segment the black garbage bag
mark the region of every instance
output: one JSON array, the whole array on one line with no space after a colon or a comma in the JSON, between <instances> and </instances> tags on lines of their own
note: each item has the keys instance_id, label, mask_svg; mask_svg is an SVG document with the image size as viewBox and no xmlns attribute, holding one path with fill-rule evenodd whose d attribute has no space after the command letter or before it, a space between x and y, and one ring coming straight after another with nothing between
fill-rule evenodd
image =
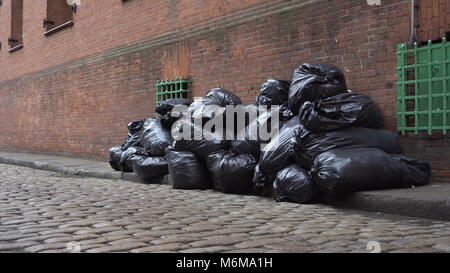
<instances>
[{"instance_id":1,"label":"black garbage bag","mask_svg":"<svg viewBox=\"0 0 450 273\"><path fill-rule=\"evenodd\" d=\"M392 156L376 148L356 148L352 149L336 149L325 152L316 157L310 172L314 182L318 189L327 196L340 196L357 191L384 189L403 187L419 186L427 183L429 174L425 163L416 161L400 156ZM420 179L415 178L416 174Z\"/></svg>"},{"instance_id":2,"label":"black garbage bag","mask_svg":"<svg viewBox=\"0 0 450 273\"><path fill-rule=\"evenodd\" d=\"M300 127L300 122L297 116L288 121L279 131L278 138L272 139L265 147L261 154L259 161L254 173L253 182L257 191L263 189L265 184L273 183L276 173L294 162L294 150L290 140L294 135L294 131Z\"/></svg>"},{"instance_id":3,"label":"black garbage bag","mask_svg":"<svg viewBox=\"0 0 450 273\"><path fill-rule=\"evenodd\" d=\"M212 153L218 150L225 149L228 147L226 141L222 140L207 140L204 139L200 140L182 140L174 142L174 147L180 150L189 151L195 154L198 158L204 162L206 162L207 156Z\"/></svg>"},{"instance_id":4,"label":"black garbage bag","mask_svg":"<svg viewBox=\"0 0 450 273\"><path fill-rule=\"evenodd\" d=\"M164 151L173 141L170 131L162 126L160 119L156 118L148 118L145 122L139 136L140 142L147 153L152 156L161 156L166 155Z\"/></svg>"},{"instance_id":5,"label":"black garbage bag","mask_svg":"<svg viewBox=\"0 0 450 273\"><path fill-rule=\"evenodd\" d=\"M118 146L111 147L109 150L109 162L111 167L116 170L119 171L121 170L120 161L121 156L123 152L122 147L122 145L118 145Z\"/></svg>"},{"instance_id":6,"label":"black garbage bag","mask_svg":"<svg viewBox=\"0 0 450 273\"><path fill-rule=\"evenodd\" d=\"M266 113L260 111L260 115L258 118L258 122L261 123L267 123L267 125L269 129L269 132L271 129L271 123L272 117L276 114L278 114L278 120L279 124L278 128L282 128L286 123L294 117L294 116L287 106L287 102L278 108L278 113L274 112L270 107Z\"/></svg>"},{"instance_id":7,"label":"black garbage bag","mask_svg":"<svg viewBox=\"0 0 450 273\"><path fill-rule=\"evenodd\" d=\"M295 116L289 108L288 105L288 103L287 102L282 105L281 105L279 110L280 118L279 117L280 123L280 128L291 119Z\"/></svg>"},{"instance_id":8,"label":"black garbage bag","mask_svg":"<svg viewBox=\"0 0 450 273\"><path fill-rule=\"evenodd\" d=\"M149 182L150 179L160 177L164 175L168 174L168 164L166 158L163 156L150 156L139 154L134 154L131 158L132 167L135 173L144 181Z\"/></svg>"},{"instance_id":9,"label":"black garbage bag","mask_svg":"<svg viewBox=\"0 0 450 273\"><path fill-rule=\"evenodd\" d=\"M145 121L146 120L137 120L139 121L134 121L129 123L128 126L128 134L126 138L122 148L124 151L130 147L142 146L141 145L139 139L139 132L140 132Z\"/></svg>"},{"instance_id":10,"label":"black garbage bag","mask_svg":"<svg viewBox=\"0 0 450 273\"><path fill-rule=\"evenodd\" d=\"M256 105L266 105L269 107L272 105L277 105L281 106L288 101L289 88L291 83L290 81L274 79L269 79L261 85L260 91L256 99Z\"/></svg>"},{"instance_id":11,"label":"black garbage bag","mask_svg":"<svg viewBox=\"0 0 450 273\"><path fill-rule=\"evenodd\" d=\"M316 64L304 63L294 71L292 81L289 92L289 109L295 114L297 114L300 107L307 101L313 101L327 98L342 93L348 93L347 88L343 72L339 68L326 64Z\"/></svg>"},{"instance_id":12,"label":"black garbage bag","mask_svg":"<svg viewBox=\"0 0 450 273\"><path fill-rule=\"evenodd\" d=\"M124 151L123 152L121 155L120 160L120 166L122 171L125 172L133 172L132 160L133 155L138 154L144 154L144 151L142 147L130 147Z\"/></svg>"},{"instance_id":13,"label":"black garbage bag","mask_svg":"<svg viewBox=\"0 0 450 273\"><path fill-rule=\"evenodd\" d=\"M230 146L230 151L233 153L238 155L243 154L251 154L255 159L259 159L260 158L261 150L261 142L257 140L252 140L247 138L246 140L235 140L231 141Z\"/></svg>"},{"instance_id":14,"label":"black garbage bag","mask_svg":"<svg viewBox=\"0 0 450 273\"><path fill-rule=\"evenodd\" d=\"M252 154L258 161L261 153L261 145L269 143L271 141L263 138L260 129L266 128L267 132L271 132L272 128L272 123L274 115L278 115L278 124L277 128L282 128L289 120L293 118L293 115L287 107L287 102L279 107L277 112L271 108L264 110L258 106L254 105L248 105L245 107L255 107L258 114L256 118L252 120L251 116L246 113L245 130L245 138L241 139L236 136L234 140L230 142L230 149L233 153L238 154ZM256 128L256 131L251 132L251 127ZM251 136L251 134L256 132L256 135Z\"/></svg>"},{"instance_id":15,"label":"black garbage bag","mask_svg":"<svg viewBox=\"0 0 450 273\"><path fill-rule=\"evenodd\" d=\"M387 130L366 128L362 127L353 127L341 130L325 132L311 132L302 127L293 132L295 136L292 140L292 144L297 161L304 169L309 170L316 156L328 150L340 148L352 148L369 147L378 148L388 153L402 153L402 150L398 142L398 135L395 133Z\"/></svg>"},{"instance_id":16,"label":"black garbage bag","mask_svg":"<svg viewBox=\"0 0 450 273\"><path fill-rule=\"evenodd\" d=\"M155 108L155 112L159 114L160 116L161 124L166 128L171 128L172 124L182 116L180 115L172 115L172 109L177 105L183 105L188 106L193 102L191 99L185 98L173 98L175 99L170 99L163 102Z\"/></svg>"},{"instance_id":17,"label":"black garbage bag","mask_svg":"<svg viewBox=\"0 0 450 273\"><path fill-rule=\"evenodd\" d=\"M275 180L273 184L274 188L276 192L275 200L278 202L291 202L304 204L307 203L312 203L317 201L319 197L319 193L311 178L310 174L297 165L293 164L285 168L277 173Z\"/></svg>"},{"instance_id":18,"label":"black garbage bag","mask_svg":"<svg viewBox=\"0 0 450 273\"><path fill-rule=\"evenodd\" d=\"M254 155L255 159L259 159L261 152L261 143L266 143L269 141L262 141L261 136L258 132L261 126L265 125L269 133L271 129L271 123L273 114L270 110L270 108L265 111L261 111L257 105L248 105L245 107L251 107L255 114L255 117L246 112L245 119L245 132L241 133L244 137L242 140L242 136L238 135L240 132L237 127L235 131L236 133L235 138L230 143L230 151L236 154L249 154Z\"/></svg>"},{"instance_id":19,"label":"black garbage bag","mask_svg":"<svg viewBox=\"0 0 450 273\"><path fill-rule=\"evenodd\" d=\"M400 168L402 172L403 176L402 183L403 181L403 187L418 186L424 185L428 184L431 173L431 168L429 164L423 161L410 158L402 155L396 154L391 154L392 157L399 162Z\"/></svg>"},{"instance_id":20,"label":"black garbage bag","mask_svg":"<svg viewBox=\"0 0 450 273\"><path fill-rule=\"evenodd\" d=\"M214 118L222 117L222 122L225 129L226 131L226 107L219 106L214 104L209 104L207 105L203 104L204 100L196 100L189 106L189 110L191 114L192 120L193 122L193 119L200 120L203 127L209 121L213 119ZM181 121L185 122L185 118ZM229 129L232 130L234 129Z\"/></svg>"},{"instance_id":21,"label":"black garbage bag","mask_svg":"<svg viewBox=\"0 0 450 273\"><path fill-rule=\"evenodd\" d=\"M128 133L127 138L126 136L125 142L123 145L122 149L125 150L131 147L141 147L140 141L139 138L139 131L138 133L132 134Z\"/></svg>"},{"instance_id":22,"label":"black garbage bag","mask_svg":"<svg viewBox=\"0 0 450 273\"><path fill-rule=\"evenodd\" d=\"M253 187L252 183L252 179L256 162L253 156L249 155L235 155L227 151L217 151L217 152L210 154L207 159L207 166L214 185L214 189L225 193L246 194L251 192Z\"/></svg>"},{"instance_id":23,"label":"black garbage bag","mask_svg":"<svg viewBox=\"0 0 450 273\"><path fill-rule=\"evenodd\" d=\"M222 88L214 88L207 92L203 98L202 99L202 104L205 105L217 105L223 107L227 106L228 105L237 105L242 104L242 103L241 99L230 91Z\"/></svg>"},{"instance_id":24,"label":"black garbage bag","mask_svg":"<svg viewBox=\"0 0 450 273\"><path fill-rule=\"evenodd\" d=\"M175 140L172 146L178 150L189 151L195 154L198 158L204 162L206 162L207 156L213 152L221 150L226 150L228 147L227 141L225 139L225 135L218 139L215 139L214 136L209 136L203 135L203 131L201 127L195 124L191 120L187 120L183 119L183 120L178 121L174 129L179 130L182 134L184 126L185 128L191 127L191 135L189 139L185 139Z\"/></svg>"},{"instance_id":25,"label":"black garbage bag","mask_svg":"<svg viewBox=\"0 0 450 273\"><path fill-rule=\"evenodd\" d=\"M368 96L363 94L349 93L344 93L333 96L329 98L312 102L305 102L300 109L299 116L301 122L306 129L313 131L329 131L348 128L349 127L356 126L372 128L382 128L384 123L383 117L379 106Z\"/></svg>"},{"instance_id":26,"label":"black garbage bag","mask_svg":"<svg viewBox=\"0 0 450 273\"><path fill-rule=\"evenodd\" d=\"M173 107L177 105L183 105L188 106L193 102L191 99L185 98L175 98L173 99L169 99L165 101L164 101L155 108L155 112L163 116L167 114L172 111Z\"/></svg>"},{"instance_id":27,"label":"black garbage bag","mask_svg":"<svg viewBox=\"0 0 450 273\"><path fill-rule=\"evenodd\" d=\"M230 135L235 131L237 116L238 115L234 114L235 126L231 128L227 128L226 116L227 118L227 105L242 105L242 102L240 98L228 90L221 88L214 88L209 91L203 96L201 100L197 100L192 103L189 107L192 117L197 118L195 119L201 118L205 125L210 119L214 118L223 117L223 125L225 130L228 130Z\"/></svg>"},{"instance_id":28,"label":"black garbage bag","mask_svg":"<svg viewBox=\"0 0 450 273\"><path fill-rule=\"evenodd\" d=\"M143 120L134 121L129 123L128 126L128 132L133 135L140 132L145 122L145 119L141 119Z\"/></svg>"},{"instance_id":29,"label":"black garbage bag","mask_svg":"<svg viewBox=\"0 0 450 273\"><path fill-rule=\"evenodd\" d=\"M170 177L172 181L172 185L174 189L211 189L212 185L207 168L192 152L186 151L180 151L170 147L166 149L166 156L168 163L168 168Z\"/></svg>"},{"instance_id":30,"label":"black garbage bag","mask_svg":"<svg viewBox=\"0 0 450 273\"><path fill-rule=\"evenodd\" d=\"M204 115L203 114L204 107L203 100L194 100L189 106L189 108L188 108L190 112L192 117L202 117L202 119ZM207 118L211 118L210 116Z\"/></svg>"}]
</instances>

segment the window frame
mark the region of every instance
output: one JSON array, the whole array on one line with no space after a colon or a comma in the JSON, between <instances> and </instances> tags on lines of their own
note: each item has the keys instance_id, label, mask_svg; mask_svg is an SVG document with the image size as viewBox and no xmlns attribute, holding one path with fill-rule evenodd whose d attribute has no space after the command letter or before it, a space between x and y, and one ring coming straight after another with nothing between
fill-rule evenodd
<instances>
[{"instance_id":1,"label":"window frame","mask_svg":"<svg viewBox=\"0 0 450 273\"><path fill-rule=\"evenodd\" d=\"M44 36L49 36L60 31L61 31L74 25L74 18L73 13L77 12L74 9L71 5L67 4L67 8L71 10L70 11L71 17L66 20L66 19L61 23L55 26L52 25L54 24L50 24L47 22L52 22L51 20L55 18L52 18L53 13L50 13L52 7L49 7L49 1L53 1L51 0L47 0L46 3L47 4L46 17L44 20L43 27L44 25L45 30L43 33ZM49 25L53 26L51 27L53 28L49 28Z\"/></svg>"}]
</instances>

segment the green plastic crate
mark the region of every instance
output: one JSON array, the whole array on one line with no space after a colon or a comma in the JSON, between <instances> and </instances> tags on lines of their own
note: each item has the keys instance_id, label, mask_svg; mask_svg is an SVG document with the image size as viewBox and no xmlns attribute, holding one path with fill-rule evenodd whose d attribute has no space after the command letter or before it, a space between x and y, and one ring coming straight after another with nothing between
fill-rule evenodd
<instances>
[{"instance_id":1,"label":"green plastic crate","mask_svg":"<svg viewBox=\"0 0 450 273\"><path fill-rule=\"evenodd\" d=\"M175 81L173 78L159 81L159 79L156 84L157 90L156 94L157 98L157 105L166 100L176 98L191 98L191 87L192 81L188 79L184 79L181 77L179 78L175 78Z\"/></svg>"},{"instance_id":2,"label":"green plastic crate","mask_svg":"<svg viewBox=\"0 0 450 273\"><path fill-rule=\"evenodd\" d=\"M430 136L436 130L441 130L445 136L450 127L450 45L444 37L441 43L433 44L430 40L427 45L419 46L416 42L413 48L408 48L406 43L399 44L397 47L398 60L397 75L398 79L397 84L397 125L398 131L404 134L408 131L413 131L417 134L421 131L427 131Z\"/></svg>"}]
</instances>

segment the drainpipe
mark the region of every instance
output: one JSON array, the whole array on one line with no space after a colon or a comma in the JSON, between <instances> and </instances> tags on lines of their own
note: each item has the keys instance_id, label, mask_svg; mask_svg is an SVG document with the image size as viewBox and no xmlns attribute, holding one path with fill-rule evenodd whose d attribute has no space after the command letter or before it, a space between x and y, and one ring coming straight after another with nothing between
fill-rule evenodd
<instances>
[{"instance_id":1,"label":"drainpipe","mask_svg":"<svg viewBox=\"0 0 450 273\"><path fill-rule=\"evenodd\" d=\"M411 0L411 35L409 41L410 46L413 46L414 44L417 40L417 36L418 18L417 14L418 12L418 0Z\"/></svg>"}]
</instances>

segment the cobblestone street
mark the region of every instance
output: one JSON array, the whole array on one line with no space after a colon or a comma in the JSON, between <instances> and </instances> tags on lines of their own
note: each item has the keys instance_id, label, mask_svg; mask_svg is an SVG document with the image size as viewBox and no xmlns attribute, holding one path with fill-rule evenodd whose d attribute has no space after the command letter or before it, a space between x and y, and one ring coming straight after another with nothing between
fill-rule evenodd
<instances>
[{"instance_id":1,"label":"cobblestone street","mask_svg":"<svg viewBox=\"0 0 450 273\"><path fill-rule=\"evenodd\" d=\"M288 203L277 203L270 199L251 196L229 195L212 191L190 191L174 190L168 185L145 185L131 182L66 176L61 174L22 167L0 164L0 252L220 252L367 252L368 241L379 242L382 252L450 252L450 223L438 221L345 210L323 205L303 205Z\"/></svg>"}]
</instances>

